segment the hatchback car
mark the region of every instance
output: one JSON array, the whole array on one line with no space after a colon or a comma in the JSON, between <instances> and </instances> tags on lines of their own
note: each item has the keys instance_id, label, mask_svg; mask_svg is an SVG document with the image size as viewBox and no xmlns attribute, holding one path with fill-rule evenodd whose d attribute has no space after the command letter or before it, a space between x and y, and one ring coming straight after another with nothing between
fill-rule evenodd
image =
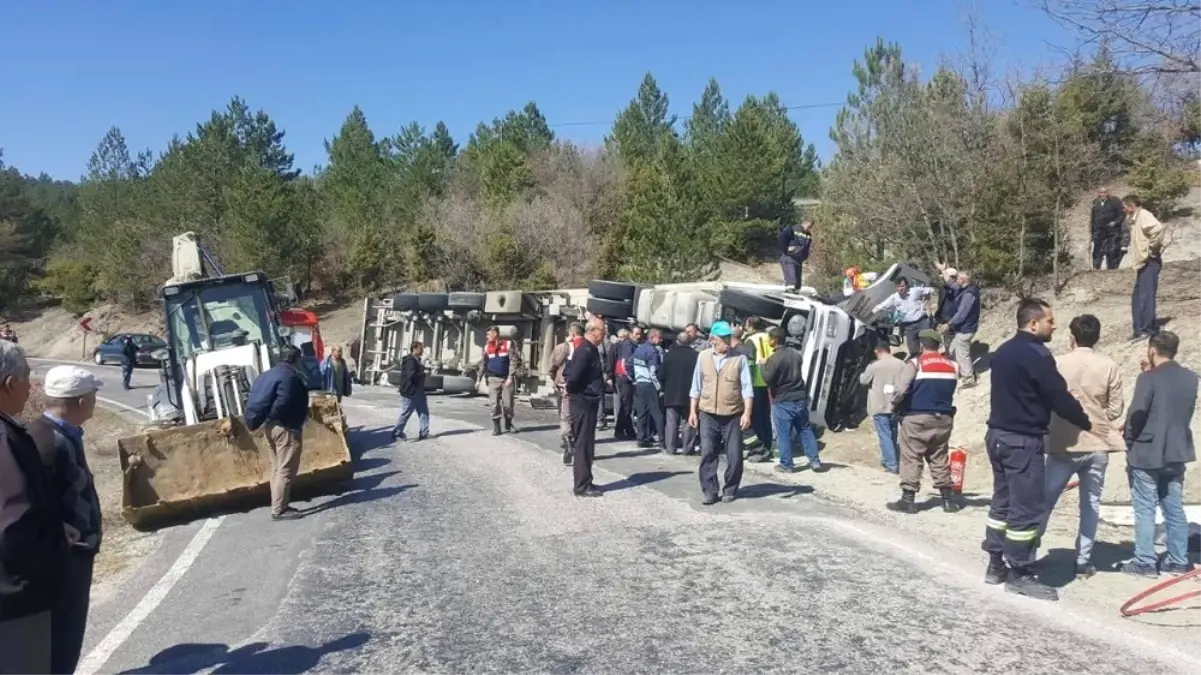
<instances>
[{"instance_id":1,"label":"hatchback car","mask_svg":"<svg viewBox=\"0 0 1201 675\"><path fill-rule=\"evenodd\" d=\"M121 364L123 360L123 340L129 334L138 350L136 364L140 366L157 366L158 362L152 357L152 352L158 349L166 348L167 344L163 339L151 334L125 333L119 333L102 343L94 350L93 359L97 365L114 364Z\"/></svg>"}]
</instances>

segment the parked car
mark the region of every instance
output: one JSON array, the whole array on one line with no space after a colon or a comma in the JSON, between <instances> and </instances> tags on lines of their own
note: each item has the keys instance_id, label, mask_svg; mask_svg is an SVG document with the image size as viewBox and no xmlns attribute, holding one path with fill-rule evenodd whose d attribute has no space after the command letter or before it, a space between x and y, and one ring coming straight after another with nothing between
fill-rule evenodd
<instances>
[{"instance_id":1,"label":"parked car","mask_svg":"<svg viewBox=\"0 0 1201 675\"><path fill-rule=\"evenodd\" d=\"M93 360L97 365L114 364L121 364L123 360L123 341L126 335L131 336L138 350L136 365L143 366L157 366L158 363L151 355L154 350L167 348L167 344L163 339L151 334L125 333L119 333L97 346L93 354Z\"/></svg>"}]
</instances>

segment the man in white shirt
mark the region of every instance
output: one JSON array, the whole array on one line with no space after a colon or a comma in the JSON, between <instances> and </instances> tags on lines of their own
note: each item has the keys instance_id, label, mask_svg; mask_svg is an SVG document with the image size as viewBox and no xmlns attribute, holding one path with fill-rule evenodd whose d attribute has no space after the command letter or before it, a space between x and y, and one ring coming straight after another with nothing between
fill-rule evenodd
<instances>
[{"instance_id":1,"label":"man in white shirt","mask_svg":"<svg viewBox=\"0 0 1201 675\"><path fill-rule=\"evenodd\" d=\"M922 330L931 328L929 317L925 308L926 300L933 292L931 288L922 286L910 286L907 279L902 277L896 281L896 292L875 307L874 312L891 309L894 321L904 332L909 358L915 358L920 351L918 334Z\"/></svg>"}]
</instances>

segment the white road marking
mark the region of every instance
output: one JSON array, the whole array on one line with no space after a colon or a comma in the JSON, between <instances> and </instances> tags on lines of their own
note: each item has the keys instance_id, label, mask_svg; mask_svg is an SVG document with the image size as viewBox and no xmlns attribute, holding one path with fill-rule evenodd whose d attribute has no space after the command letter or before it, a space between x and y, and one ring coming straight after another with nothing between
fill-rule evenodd
<instances>
[{"instance_id":1,"label":"white road marking","mask_svg":"<svg viewBox=\"0 0 1201 675\"><path fill-rule=\"evenodd\" d=\"M98 396L96 400L106 405L117 407L149 418L147 411L141 409L115 400Z\"/></svg>"},{"instance_id":2,"label":"white road marking","mask_svg":"<svg viewBox=\"0 0 1201 675\"><path fill-rule=\"evenodd\" d=\"M222 517L208 519L197 532L179 557L168 571L150 590L145 596L80 663L76 670L78 674L91 675L97 672L167 596L174 586L189 570L224 518Z\"/></svg>"}]
</instances>

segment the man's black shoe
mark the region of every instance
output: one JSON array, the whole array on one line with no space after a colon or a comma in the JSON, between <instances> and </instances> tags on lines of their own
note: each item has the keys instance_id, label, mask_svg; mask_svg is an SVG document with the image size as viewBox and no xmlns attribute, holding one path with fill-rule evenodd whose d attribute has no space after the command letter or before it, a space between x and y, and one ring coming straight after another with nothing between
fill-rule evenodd
<instances>
[{"instance_id":1,"label":"man's black shoe","mask_svg":"<svg viewBox=\"0 0 1201 675\"><path fill-rule=\"evenodd\" d=\"M512 433L515 431L511 418L506 418L504 422L504 428L505 432Z\"/></svg>"},{"instance_id":2,"label":"man's black shoe","mask_svg":"<svg viewBox=\"0 0 1201 675\"><path fill-rule=\"evenodd\" d=\"M773 461L774 458L772 453L770 450L766 450L759 453L753 456L752 461L759 463L765 463Z\"/></svg>"},{"instance_id":3,"label":"man's black shoe","mask_svg":"<svg viewBox=\"0 0 1201 675\"><path fill-rule=\"evenodd\" d=\"M426 433L428 434L420 434L417 438L418 441L422 441L427 440L430 438L430 434Z\"/></svg>"},{"instance_id":4,"label":"man's black shoe","mask_svg":"<svg viewBox=\"0 0 1201 675\"><path fill-rule=\"evenodd\" d=\"M1132 561L1122 566L1122 571L1127 574L1138 577L1152 579L1158 578L1159 573L1154 565L1147 565L1141 564L1135 561Z\"/></svg>"},{"instance_id":5,"label":"man's black shoe","mask_svg":"<svg viewBox=\"0 0 1201 675\"><path fill-rule=\"evenodd\" d=\"M502 433L500 420L493 420L493 429L492 436L498 436Z\"/></svg>"},{"instance_id":6,"label":"man's black shoe","mask_svg":"<svg viewBox=\"0 0 1201 675\"><path fill-rule=\"evenodd\" d=\"M1078 578L1090 578L1096 574L1096 569L1094 565L1090 563L1077 563L1075 567L1075 576Z\"/></svg>"},{"instance_id":7,"label":"man's black shoe","mask_svg":"<svg viewBox=\"0 0 1201 675\"><path fill-rule=\"evenodd\" d=\"M774 469L777 473L792 474L797 472L796 466L786 466L777 464Z\"/></svg>"},{"instance_id":8,"label":"man's black shoe","mask_svg":"<svg viewBox=\"0 0 1201 675\"><path fill-rule=\"evenodd\" d=\"M583 491L575 492L575 496L580 497L601 497L605 494L602 491L593 486L590 486Z\"/></svg>"},{"instance_id":9,"label":"man's black shoe","mask_svg":"<svg viewBox=\"0 0 1201 675\"><path fill-rule=\"evenodd\" d=\"M736 500L736 494L728 493L722 495L721 500L724 503L730 503Z\"/></svg>"},{"instance_id":10,"label":"man's black shoe","mask_svg":"<svg viewBox=\"0 0 1201 675\"><path fill-rule=\"evenodd\" d=\"M1192 571L1193 568L1191 564L1180 565L1172 563L1165 562L1160 565L1160 572L1164 574L1175 576L1182 575Z\"/></svg>"},{"instance_id":11,"label":"man's black shoe","mask_svg":"<svg viewBox=\"0 0 1201 675\"><path fill-rule=\"evenodd\" d=\"M719 499L718 495L714 494L707 494L703 496L702 505L708 506L718 503Z\"/></svg>"},{"instance_id":12,"label":"man's black shoe","mask_svg":"<svg viewBox=\"0 0 1201 675\"><path fill-rule=\"evenodd\" d=\"M899 500L885 504L887 509L896 512L909 514L913 514L917 512L915 501L915 492L908 490L903 490Z\"/></svg>"},{"instance_id":13,"label":"man's black shoe","mask_svg":"<svg viewBox=\"0 0 1201 675\"><path fill-rule=\"evenodd\" d=\"M573 464L573 449L570 443L565 439L562 444L562 460L563 464L569 466Z\"/></svg>"},{"instance_id":14,"label":"man's black shoe","mask_svg":"<svg viewBox=\"0 0 1201 675\"><path fill-rule=\"evenodd\" d=\"M653 447L653 442L645 440L637 441L637 447L641 449L645 449Z\"/></svg>"},{"instance_id":15,"label":"man's black shoe","mask_svg":"<svg viewBox=\"0 0 1201 675\"><path fill-rule=\"evenodd\" d=\"M963 505L959 500L952 489L948 488L941 488L940 493L943 511L947 513L954 513L962 510Z\"/></svg>"},{"instance_id":16,"label":"man's black shoe","mask_svg":"<svg viewBox=\"0 0 1201 675\"><path fill-rule=\"evenodd\" d=\"M1058 601L1058 592L1054 588L1045 585L1038 581L1034 575L1027 572L1020 573L1015 570L1011 570L1005 583L1006 591L1039 600Z\"/></svg>"},{"instance_id":17,"label":"man's black shoe","mask_svg":"<svg viewBox=\"0 0 1201 675\"><path fill-rule=\"evenodd\" d=\"M990 559L989 565L986 570L985 583L991 585L999 585L1006 582L1010 571L1001 558Z\"/></svg>"},{"instance_id":18,"label":"man's black shoe","mask_svg":"<svg viewBox=\"0 0 1201 675\"><path fill-rule=\"evenodd\" d=\"M274 521L295 520L302 518L303 514L296 510L289 508L280 513L271 515L271 519Z\"/></svg>"}]
</instances>

